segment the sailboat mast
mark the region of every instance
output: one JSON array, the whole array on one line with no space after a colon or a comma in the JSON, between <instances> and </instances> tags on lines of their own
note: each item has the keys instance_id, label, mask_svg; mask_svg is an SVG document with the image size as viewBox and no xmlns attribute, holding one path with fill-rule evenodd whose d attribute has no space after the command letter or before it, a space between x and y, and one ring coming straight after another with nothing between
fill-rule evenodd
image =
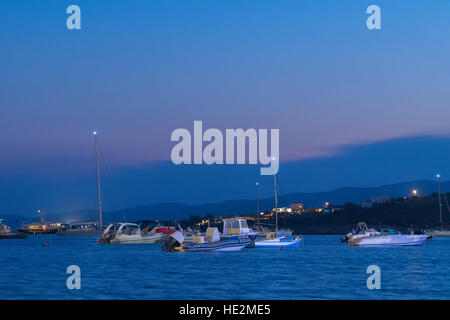
<instances>
[{"instance_id":1,"label":"sailboat mast","mask_svg":"<svg viewBox=\"0 0 450 320\"><path fill-rule=\"evenodd\" d=\"M94 132L94 141L96 160L97 180L97 197L98 195L97 202L98 207L97 218L97 227L100 231L102 228L102 203L101 190L100 169L99 156L98 145L97 132Z\"/></svg>"},{"instance_id":2,"label":"sailboat mast","mask_svg":"<svg viewBox=\"0 0 450 320\"><path fill-rule=\"evenodd\" d=\"M441 195L440 180L440 176L438 173L437 177L438 181L438 188L439 204L440 220L440 224L442 227L442 210Z\"/></svg>"},{"instance_id":3,"label":"sailboat mast","mask_svg":"<svg viewBox=\"0 0 450 320\"><path fill-rule=\"evenodd\" d=\"M258 227L260 227L260 219L259 202L259 184L260 183L256 182L256 205L257 221Z\"/></svg>"},{"instance_id":4,"label":"sailboat mast","mask_svg":"<svg viewBox=\"0 0 450 320\"><path fill-rule=\"evenodd\" d=\"M276 221L276 233L278 233L278 206L277 189L277 183L276 174L274 174L274 185L275 203Z\"/></svg>"}]
</instances>

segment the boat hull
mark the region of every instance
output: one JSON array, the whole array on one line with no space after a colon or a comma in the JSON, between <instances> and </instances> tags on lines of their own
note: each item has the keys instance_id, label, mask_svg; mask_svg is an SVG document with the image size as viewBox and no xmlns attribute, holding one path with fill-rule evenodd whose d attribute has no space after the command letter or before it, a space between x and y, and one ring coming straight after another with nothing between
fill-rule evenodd
<instances>
[{"instance_id":1,"label":"boat hull","mask_svg":"<svg viewBox=\"0 0 450 320\"><path fill-rule=\"evenodd\" d=\"M302 240L302 238L291 236L293 235L285 234L281 234L283 235L279 235L276 237L271 239L261 240L255 242L255 247L258 248L269 248L273 247L278 248L284 247L282 248L295 248L299 246Z\"/></svg>"},{"instance_id":2,"label":"boat hull","mask_svg":"<svg viewBox=\"0 0 450 320\"><path fill-rule=\"evenodd\" d=\"M102 230L91 230L87 231L79 230L72 230L68 229L70 230L59 230L56 234L56 235L63 236L100 236L104 233L103 232Z\"/></svg>"},{"instance_id":3,"label":"boat hull","mask_svg":"<svg viewBox=\"0 0 450 320\"><path fill-rule=\"evenodd\" d=\"M290 248L288 247L294 248L299 247L301 241L299 238L298 240L286 241L265 240L263 240L255 242L255 247L258 248L271 248L275 247L279 248L281 247L286 248Z\"/></svg>"},{"instance_id":4,"label":"boat hull","mask_svg":"<svg viewBox=\"0 0 450 320\"><path fill-rule=\"evenodd\" d=\"M373 236L363 237L356 239L348 241L349 246L375 247L380 246L418 246L423 245L425 241L431 237L428 235L389 235L387 236Z\"/></svg>"},{"instance_id":5,"label":"boat hull","mask_svg":"<svg viewBox=\"0 0 450 320\"><path fill-rule=\"evenodd\" d=\"M165 236L158 236L154 237L126 237L115 238L111 239L108 243L113 244L154 244L162 242L167 237Z\"/></svg>"},{"instance_id":6,"label":"boat hull","mask_svg":"<svg viewBox=\"0 0 450 320\"><path fill-rule=\"evenodd\" d=\"M426 232L426 234L431 236L434 237L449 237L450 235L450 230L443 230L441 231L434 231Z\"/></svg>"},{"instance_id":7,"label":"boat hull","mask_svg":"<svg viewBox=\"0 0 450 320\"><path fill-rule=\"evenodd\" d=\"M0 239L23 239L27 238L27 234L20 232L18 233L6 233L0 234Z\"/></svg>"},{"instance_id":8,"label":"boat hull","mask_svg":"<svg viewBox=\"0 0 450 320\"><path fill-rule=\"evenodd\" d=\"M183 246L177 248L176 251L220 251L239 251L245 247L250 245L253 241L248 238L243 239L236 239L222 240L214 242L198 243L184 243Z\"/></svg>"}]
</instances>

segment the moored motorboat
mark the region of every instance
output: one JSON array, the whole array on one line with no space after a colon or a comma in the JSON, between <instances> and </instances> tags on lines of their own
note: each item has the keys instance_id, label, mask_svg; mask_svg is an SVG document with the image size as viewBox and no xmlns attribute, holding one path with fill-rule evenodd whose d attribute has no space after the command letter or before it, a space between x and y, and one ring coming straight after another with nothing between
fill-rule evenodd
<instances>
[{"instance_id":1,"label":"moored motorboat","mask_svg":"<svg viewBox=\"0 0 450 320\"><path fill-rule=\"evenodd\" d=\"M424 244L425 241L431 238L431 236L424 234L404 234L398 231L390 229L386 229L380 232L373 229L369 229L364 222L359 222L357 228L347 235L341 242L347 242L349 246L373 247L380 246L418 246Z\"/></svg>"},{"instance_id":2,"label":"moored motorboat","mask_svg":"<svg viewBox=\"0 0 450 320\"><path fill-rule=\"evenodd\" d=\"M147 232L142 230L141 229L138 224L132 223L112 223L106 228L98 242L104 244L152 244L164 241L171 233L175 232L175 228L171 227L157 226L152 229L153 230Z\"/></svg>"},{"instance_id":3,"label":"moored motorboat","mask_svg":"<svg viewBox=\"0 0 450 320\"><path fill-rule=\"evenodd\" d=\"M93 222L89 222L85 223L81 223L63 224L61 226L56 233L56 235L63 236L101 236L103 232L104 231L99 228L98 229L97 223Z\"/></svg>"},{"instance_id":4,"label":"moored motorboat","mask_svg":"<svg viewBox=\"0 0 450 320\"><path fill-rule=\"evenodd\" d=\"M194 236L193 242L185 242L183 235L179 230L170 235L170 236L166 243L162 247L163 251L173 252L176 251L226 251L238 251L254 242L255 241L246 236L242 236L226 238L221 238L217 228L208 228L205 236Z\"/></svg>"},{"instance_id":5,"label":"moored motorboat","mask_svg":"<svg viewBox=\"0 0 450 320\"><path fill-rule=\"evenodd\" d=\"M274 247L279 248L284 247L282 248L287 248L291 247L291 248L299 246L302 240L302 238L297 236L294 236L291 234L275 233L270 233L266 235L266 239L262 240L259 240L255 242L255 247L258 248L269 248Z\"/></svg>"},{"instance_id":6,"label":"moored motorboat","mask_svg":"<svg viewBox=\"0 0 450 320\"><path fill-rule=\"evenodd\" d=\"M433 237L449 237L450 235L450 230L448 229L432 229L434 230L429 230L424 233L428 235L429 235Z\"/></svg>"},{"instance_id":7,"label":"moored motorboat","mask_svg":"<svg viewBox=\"0 0 450 320\"><path fill-rule=\"evenodd\" d=\"M18 230L19 232L28 234L37 235L41 234L43 235L52 234L56 234L60 225L60 223L54 222L39 222L37 223L25 224L20 228Z\"/></svg>"},{"instance_id":8,"label":"moored motorboat","mask_svg":"<svg viewBox=\"0 0 450 320\"><path fill-rule=\"evenodd\" d=\"M1 222L4 220L0 219L0 239L23 239L27 237L26 233L20 232L12 232L11 228Z\"/></svg>"}]
</instances>

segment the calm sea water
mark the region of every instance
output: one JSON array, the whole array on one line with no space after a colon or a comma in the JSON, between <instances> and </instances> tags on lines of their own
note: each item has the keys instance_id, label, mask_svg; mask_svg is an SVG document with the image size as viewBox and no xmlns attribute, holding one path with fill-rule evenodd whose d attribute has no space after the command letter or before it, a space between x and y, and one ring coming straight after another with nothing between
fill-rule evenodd
<instances>
[{"instance_id":1,"label":"calm sea water","mask_svg":"<svg viewBox=\"0 0 450 320\"><path fill-rule=\"evenodd\" d=\"M240 252L192 253L170 253L162 252L159 245L98 245L95 238L48 236L31 236L24 240L0 240L0 299L450 299L450 238L437 238L420 247L378 248L355 248L339 243L339 236L304 236L304 246L294 249L244 249ZM381 269L381 290L369 290L366 285L368 275L365 271L369 265L378 265ZM66 268L74 264L81 268L81 290L68 290Z\"/></svg>"}]
</instances>

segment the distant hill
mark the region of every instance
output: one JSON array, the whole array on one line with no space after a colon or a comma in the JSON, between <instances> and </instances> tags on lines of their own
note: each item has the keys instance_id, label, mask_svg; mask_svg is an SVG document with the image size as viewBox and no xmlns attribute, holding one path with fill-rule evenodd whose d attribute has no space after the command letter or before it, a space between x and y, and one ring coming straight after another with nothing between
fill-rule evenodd
<instances>
[{"instance_id":1,"label":"distant hill","mask_svg":"<svg viewBox=\"0 0 450 320\"><path fill-rule=\"evenodd\" d=\"M189 205L178 203L158 203L108 212L104 212L103 218L105 223L115 221L162 220L171 220L187 218L190 215L196 215L203 216L207 214L211 214L216 216L253 213L256 211L256 202L254 198L249 200L231 200L215 203L195 205ZM435 181L423 180L425 181L415 181L368 188L348 187L326 192L310 193L292 193L279 196L279 202L280 206L286 206L292 203L302 203L307 207L316 207L321 206L326 202L337 205L341 205L350 202L358 204L367 199L372 197L383 196L395 197L410 196L412 189L417 189L420 195L428 195L437 191L437 185ZM81 211L50 214L47 215L46 220L67 222L86 221L96 221L97 210L79 210ZM260 211L272 209L274 205L274 198L266 198L260 200ZM450 182L441 183L442 190L450 190Z\"/></svg>"}]
</instances>

